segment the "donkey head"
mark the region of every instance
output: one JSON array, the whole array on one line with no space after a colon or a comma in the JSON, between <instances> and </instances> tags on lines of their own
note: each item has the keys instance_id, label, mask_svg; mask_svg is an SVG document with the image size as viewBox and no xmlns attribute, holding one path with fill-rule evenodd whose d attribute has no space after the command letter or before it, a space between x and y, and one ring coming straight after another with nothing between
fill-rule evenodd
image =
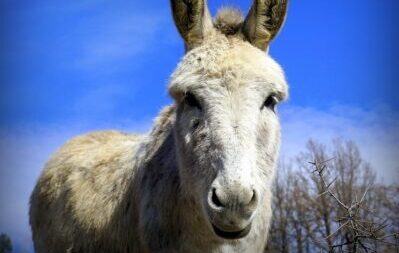
<instances>
[{"instance_id":1,"label":"donkey head","mask_svg":"<svg viewBox=\"0 0 399 253\"><path fill-rule=\"evenodd\" d=\"M171 0L174 19L179 32L184 40L187 52L172 76L169 89L171 96L176 100L177 111L174 136L176 141L178 162L183 191L196 201L201 210L197 210L209 224L210 233L226 239L237 239L245 236L250 232L251 223L261 206L270 200L270 182L273 176L280 140L280 130L278 118L276 114L276 105L287 97L287 87L283 72L279 65L266 53L270 42L278 32L284 20L287 6L286 0L255 0L245 20L239 11L231 9L221 10L216 18L212 20L205 0Z\"/></svg>"}]
</instances>

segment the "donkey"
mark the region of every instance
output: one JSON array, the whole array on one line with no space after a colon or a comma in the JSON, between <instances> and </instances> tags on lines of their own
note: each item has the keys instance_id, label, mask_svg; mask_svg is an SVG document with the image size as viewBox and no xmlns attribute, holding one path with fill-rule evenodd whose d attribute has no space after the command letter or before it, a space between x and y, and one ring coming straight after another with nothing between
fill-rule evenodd
<instances>
[{"instance_id":1,"label":"donkey","mask_svg":"<svg viewBox=\"0 0 399 253\"><path fill-rule=\"evenodd\" d=\"M56 152L47 163L31 196L30 221L36 253L68 252L73 253L147 253L154 252L193 253L262 252L265 246L271 217L271 189L280 142L280 127L275 108L278 103L287 97L288 89L282 69L267 53L270 42L279 31L285 18L287 7L287 0L255 0L246 18L236 9L223 9L212 19L205 0L171 0L173 16L177 28L185 43L186 53L170 79L169 92L175 102L163 110L155 121L153 129L148 135L125 134L115 131L96 132L72 139Z\"/></svg>"}]
</instances>

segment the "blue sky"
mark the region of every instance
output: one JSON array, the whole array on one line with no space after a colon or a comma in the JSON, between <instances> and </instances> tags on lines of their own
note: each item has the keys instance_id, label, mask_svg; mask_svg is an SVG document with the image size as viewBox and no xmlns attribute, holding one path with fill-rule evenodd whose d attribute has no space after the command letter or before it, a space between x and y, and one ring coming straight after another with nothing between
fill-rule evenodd
<instances>
[{"instance_id":1,"label":"blue sky","mask_svg":"<svg viewBox=\"0 0 399 253\"><path fill-rule=\"evenodd\" d=\"M11 234L19 249L30 250L27 211L28 197L47 157L68 138L92 130L110 128L143 132L150 129L152 120L163 106L171 102L166 90L169 76L184 53L182 43L173 25L168 1L104 0L57 1L49 0L0 0L0 177L0 199L7 205L0 204L0 230ZM289 10L289 15L284 28L272 45L269 53L284 67L290 86L290 99L280 107L283 130L282 156L291 157L303 148L307 139L312 137L326 142L335 137L350 138L357 142L363 155L379 172L380 177L390 180L397 175L398 165L399 122L398 73L399 60L398 56L397 13L399 2L395 0L373 1L328 1L292 0ZM208 0L213 14L219 6L233 5L245 11L250 7L251 0Z\"/></svg>"}]
</instances>

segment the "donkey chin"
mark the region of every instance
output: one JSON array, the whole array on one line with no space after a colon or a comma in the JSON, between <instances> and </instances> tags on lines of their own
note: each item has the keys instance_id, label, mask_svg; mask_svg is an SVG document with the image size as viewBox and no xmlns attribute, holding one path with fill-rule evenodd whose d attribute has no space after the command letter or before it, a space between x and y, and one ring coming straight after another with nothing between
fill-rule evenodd
<instances>
[{"instance_id":1,"label":"donkey chin","mask_svg":"<svg viewBox=\"0 0 399 253\"><path fill-rule=\"evenodd\" d=\"M243 238L248 235L251 230L252 222L258 203L259 195L255 189L238 186L226 187L214 186L209 190L205 203L205 207L208 218L214 233L221 238L231 240Z\"/></svg>"}]
</instances>

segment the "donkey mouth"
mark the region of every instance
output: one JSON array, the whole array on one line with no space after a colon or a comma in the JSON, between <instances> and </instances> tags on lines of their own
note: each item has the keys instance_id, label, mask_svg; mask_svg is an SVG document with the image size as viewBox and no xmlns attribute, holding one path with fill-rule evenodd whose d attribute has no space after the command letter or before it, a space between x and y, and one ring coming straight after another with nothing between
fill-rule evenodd
<instances>
[{"instance_id":1,"label":"donkey mouth","mask_svg":"<svg viewBox=\"0 0 399 253\"><path fill-rule=\"evenodd\" d=\"M214 231L218 236L223 238L226 239L230 239L230 240L243 238L244 237L250 232L251 228L251 222L248 226L241 230L237 231L224 231L220 229L213 224L212 225Z\"/></svg>"}]
</instances>

